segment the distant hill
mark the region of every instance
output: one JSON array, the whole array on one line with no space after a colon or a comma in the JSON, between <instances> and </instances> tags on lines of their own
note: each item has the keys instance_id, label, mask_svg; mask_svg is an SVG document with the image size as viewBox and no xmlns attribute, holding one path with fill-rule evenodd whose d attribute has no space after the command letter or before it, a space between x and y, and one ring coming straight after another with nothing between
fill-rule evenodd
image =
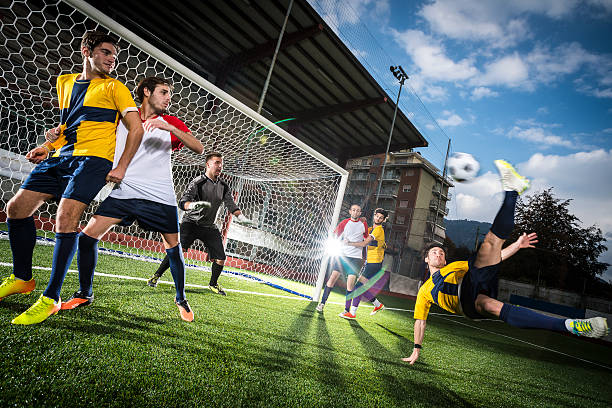
<instances>
[{"instance_id":1,"label":"distant hill","mask_svg":"<svg viewBox=\"0 0 612 408\"><path fill-rule=\"evenodd\" d=\"M484 222L480 222L466 219L462 220L452 220L444 219L444 224L446 228L446 235L454 242L457 247L464 246L470 249L473 249L477 230L479 227L479 241L482 241L484 236L489 230L492 224Z\"/></svg>"}]
</instances>

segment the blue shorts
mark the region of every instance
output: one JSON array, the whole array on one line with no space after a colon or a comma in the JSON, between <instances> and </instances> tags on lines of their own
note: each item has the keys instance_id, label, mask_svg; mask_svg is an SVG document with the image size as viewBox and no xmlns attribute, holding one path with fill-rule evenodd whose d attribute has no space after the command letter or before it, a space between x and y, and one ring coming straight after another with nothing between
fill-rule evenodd
<instances>
[{"instance_id":1,"label":"blue shorts","mask_svg":"<svg viewBox=\"0 0 612 408\"><path fill-rule=\"evenodd\" d=\"M342 273L346 277L350 275L359 275L364 261L360 258L340 257L335 257L332 263L332 270L336 270Z\"/></svg>"},{"instance_id":2,"label":"blue shorts","mask_svg":"<svg viewBox=\"0 0 612 408\"><path fill-rule=\"evenodd\" d=\"M498 295L498 274L500 263L480 268L474 267L475 255L468 260L468 271L465 275L461 283L460 292L460 300L462 309L465 316L474 319L481 319L487 317L480 314L476 311L475 304L476 299L479 294L483 294L491 298L496 299Z\"/></svg>"},{"instance_id":3,"label":"blue shorts","mask_svg":"<svg viewBox=\"0 0 612 408\"><path fill-rule=\"evenodd\" d=\"M380 263L367 263L364 268L362 275L363 276L367 279L370 279L380 271L382 267L382 262Z\"/></svg>"},{"instance_id":4,"label":"blue shorts","mask_svg":"<svg viewBox=\"0 0 612 408\"><path fill-rule=\"evenodd\" d=\"M112 162L103 158L92 156L62 156L58 157L52 157L38 164L32 171L20 188L53 195L57 201L61 198L73 199L88 204L93 200L100 190L106 183L106 177L112 168Z\"/></svg>"},{"instance_id":5,"label":"blue shorts","mask_svg":"<svg viewBox=\"0 0 612 408\"><path fill-rule=\"evenodd\" d=\"M137 220L139 227L147 231L151 231L163 233L178 233L179 227L177 207L143 199L119 199L108 196L100 205L95 215L121 219L120 226L130 226Z\"/></svg>"}]
</instances>

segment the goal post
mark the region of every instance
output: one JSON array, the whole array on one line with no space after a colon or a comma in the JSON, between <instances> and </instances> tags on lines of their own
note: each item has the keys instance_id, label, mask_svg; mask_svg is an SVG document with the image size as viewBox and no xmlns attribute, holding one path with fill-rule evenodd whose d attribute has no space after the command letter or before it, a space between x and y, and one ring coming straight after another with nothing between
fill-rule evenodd
<instances>
[{"instance_id":1,"label":"goal post","mask_svg":"<svg viewBox=\"0 0 612 408\"><path fill-rule=\"evenodd\" d=\"M267 278L313 286L313 298L317 301L325 274L325 242L338 220L348 172L315 150L135 34L83 1L70 0L35 3L15 0L0 8L3 16L0 57L0 122L5 136L0 141L0 185L3 205L9 200L32 168L23 156L33 147L42 142L45 129L56 126L59 120L55 82L58 75L81 71L80 39L86 30L96 29L114 34L121 39L117 67L113 75L132 90L143 77L157 75L172 80L174 91L168 113L183 120L204 145L204 152L218 151L224 155L223 179L228 183L241 210L257 224L253 228L232 223L232 217L222 205L217 215L216 223L222 234L228 257L225 266L228 271L262 274ZM163 247L160 234L145 232L134 226L117 227L100 241L100 248L114 248L118 245L130 254L163 257ZM184 149L172 155L175 194L180 197L191 180L205 171L203 156ZM46 202L35 215L37 226L48 239L52 237L56 204ZM198 240L186 254L186 263L201 263L209 261L202 245ZM80 221L85 224L100 204L95 200Z\"/></svg>"}]
</instances>

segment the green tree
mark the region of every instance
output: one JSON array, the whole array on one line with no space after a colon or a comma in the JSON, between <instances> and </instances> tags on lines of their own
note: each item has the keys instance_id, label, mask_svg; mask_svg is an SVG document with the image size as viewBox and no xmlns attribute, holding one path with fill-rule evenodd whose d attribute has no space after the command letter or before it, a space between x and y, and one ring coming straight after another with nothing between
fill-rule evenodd
<instances>
[{"instance_id":1,"label":"green tree","mask_svg":"<svg viewBox=\"0 0 612 408\"><path fill-rule=\"evenodd\" d=\"M543 285L558 287L581 292L587 281L592 281L606 270L609 264L598 261L598 257L608 248L604 245L606 240L598 227L594 226L583 228L579 219L569 212L570 199L561 199L554 196L552 188L518 200L517 204L514 230L507 242L511 243L523 232L537 232L539 241L535 250L525 250L503 263L501 276L512 279L526 280Z\"/></svg>"}]
</instances>

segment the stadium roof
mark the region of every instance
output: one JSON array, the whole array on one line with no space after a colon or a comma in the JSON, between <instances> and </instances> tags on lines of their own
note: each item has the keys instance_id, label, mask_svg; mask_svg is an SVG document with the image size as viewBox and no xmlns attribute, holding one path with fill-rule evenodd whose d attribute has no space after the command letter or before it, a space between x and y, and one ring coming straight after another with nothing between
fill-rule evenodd
<instances>
[{"instance_id":1,"label":"stadium roof","mask_svg":"<svg viewBox=\"0 0 612 408\"><path fill-rule=\"evenodd\" d=\"M296 118L281 125L296 137L342 165L350 158L385 152L394 109L394 97L389 96L306 0L296 0L293 5L261 114L273 121ZM290 0L256 0L154 2L144 3L134 0L108 0L103 2L88 0L90 4L253 109L257 106ZM427 146L426 140L401 110L398 110L390 151Z\"/></svg>"}]
</instances>

